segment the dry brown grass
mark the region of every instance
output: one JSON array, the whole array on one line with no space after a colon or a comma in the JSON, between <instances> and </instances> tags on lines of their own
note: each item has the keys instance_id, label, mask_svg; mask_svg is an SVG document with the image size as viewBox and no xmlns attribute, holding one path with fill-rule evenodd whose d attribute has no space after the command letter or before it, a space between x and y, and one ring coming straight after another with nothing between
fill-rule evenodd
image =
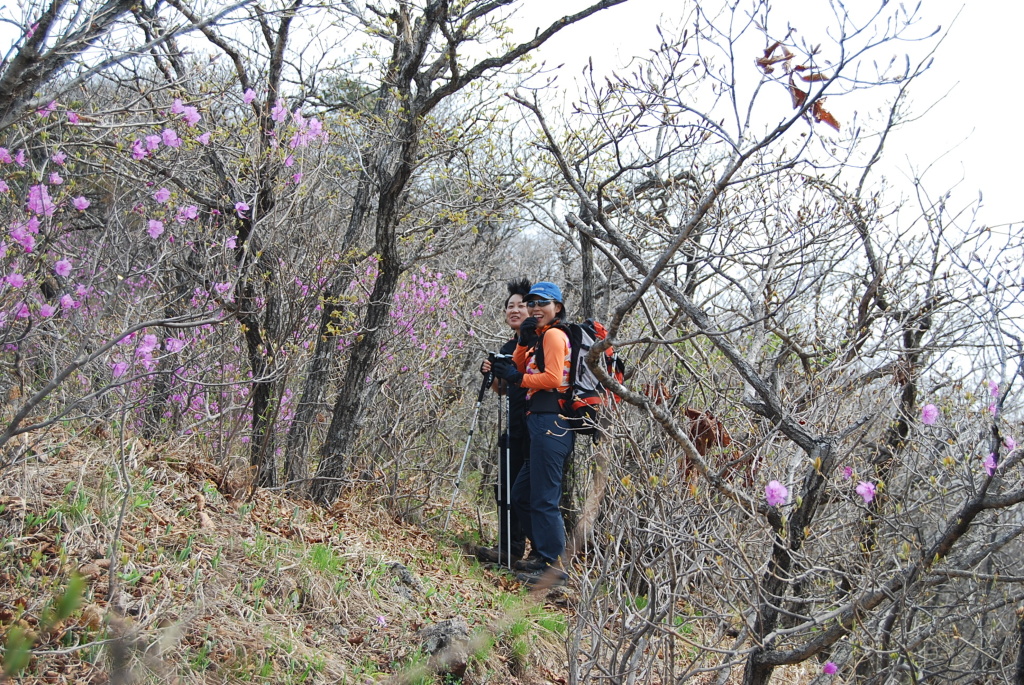
<instances>
[{"instance_id":1,"label":"dry brown grass","mask_svg":"<svg viewBox=\"0 0 1024 685\"><path fill-rule=\"evenodd\" d=\"M222 683L233 682L291 683L409 681L432 682L429 674L408 669L411 663L423 663L417 631L447 618L463 616L476 636L465 682L558 682L565 657L556 640L527 616L529 602L515 585L466 561L451 540L441 542L418 529L398 522L357 491L349 493L330 511L267 491L249 492L243 468L211 464L197 457L194 449L130 441L125 443L123 478L118 447L107 435L63 436L51 433L26 462L0 475L0 542L0 632L7 634L14 625L30 632L35 642L32 659L20 682L71 683L132 682ZM67 620L43 633L43 614L76 571L88 580L82 606ZM523 668L513 655L515 641L528 640L531 668ZM411 584L403 579L397 562L414 576Z\"/></svg>"}]
</instances>

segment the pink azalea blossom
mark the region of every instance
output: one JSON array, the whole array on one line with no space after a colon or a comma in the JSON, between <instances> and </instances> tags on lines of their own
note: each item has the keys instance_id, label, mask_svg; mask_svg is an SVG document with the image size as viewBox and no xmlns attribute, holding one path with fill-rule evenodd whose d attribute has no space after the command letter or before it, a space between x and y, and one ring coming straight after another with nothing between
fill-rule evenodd
<instances>
[{"instance_id":1,"label":"pink azalea blossom","mask_svg":"<svg viewBox=\"0 0 1024 685\"><path fill-rule=\"evenodd\" d=\"M10 189L6 182L1 179L0 180L0 192L6 192Z\"/></svg>"},{"instance_id":2,"label":"pink azalea blossom","mask_svg":"<svg viewBox=\"0 0 1024 685\"><path fill-rule=\"evenodd\" d=\"M30 253L34 248L35 239L24 224L18 224L13 227L10 234L11 238L21 246L25 251Z\"/></svg>"},{"instance_id":3,"label":"pink azalea blossom","mask_svg":"<svg viewBox=\"0 0 1024 685\"><path fill-rule=\"evenodd\" d=\"M65 278L69 276L72 270L72 264L68 259L63 259L56 262L54 266L54 270L57 275Z\"/></svg>"},{"instance_id":4,"label":"pink azalea blossom","mask_svg":"<svg viewBox=\"0 0 1024 685\"><path fill-rule=\"evenodd\" d=\"M301 172L293 174L292 179L294 183L294 184L298 185L301 181L304 175Z\"/></svg>"},{"instance_id":5,"label":"pink azalea blossom","mask_svg":"<svg viewBox=\"0 0 1024 685\"><path fill-rule=\"evenodd\" d=\"M168 352L175 353L179 351L184 348L185 344L184 342L177 338L168 338L165 342L165 347Z\"/></svg>"},{"instance_id":6,"label":"pink azalea blossom","mask_svg":"<svg viewBox=\"0 0 1024 685\"><path fill-rule=\"evenodd\" d=\"M72 111L68 111L67 116L68 122L73 125L76 125L80 123L80 116L76 112Z\"/></svg>"},{"instance_id":7,"label":"pink azalea blossom","mask_svg":"<svg viewBox=\"0 0 1024 685\"><path fill-rule=\"evenodd\" d=\"M118 362L112 365L112 374L114 378L122 377L126 372L128 368L128 364L125 362Z\"/></svg>"},{"instance_id":8,"label":"pink azalea blossom","mask_svg":"<svg viewBox=\"0 0 1024 685\"><path fill-rule=\"evenodd\" d=\"M312 139L322 138L326 141L327 136L322 124L317 118L314 117L308 120L307 131Z\"/></svg>"},{"instance_id":9,"label":"pink azalea blossom","mask_svg":"<svg viewBox=\"0 0 1024 685\"><path fill-rule=\"evenodd\" d=\"M988 476L993 476L998 466L995 453L990 453L983 462L984 467Z\"/></svg>"},{"instance_id":10,"label":"pink azalea blossom","mask_svg":"<svg viewBox=\"0 0 1024 685\"><path fill-rule=\"evenodd\" d=\"M145 354L149 354L158 346L158 339L156 335L152 334L146 334L143 338L142 344L138 347L138 353Z\"/></svg>"},{"instance_id":11,"label":"pink azalea blossom","mask_svg":"<svg viewBox=\"0 0 1024 685\"><path fill-rule=\"evenodd\" d=\"M932 404L927 404L922 408L921 417L921 421L926 425L934 425L939 415L939 412L936 406Z\"/></svg>"},{"instance_id":12,"label":"pink azalea blossom","mask_svg":"<svg viewBox=\"0 0 1024 685\"><path fill-rule=\"evenodd\" d=\"M39 313L42 318L47 318L51 317L55 313L56 309L53 305L47 303L40 306Z\"/></svg>"},{"instance_id":13,"label":"pink azalea blossom","mask_svg":"<svg viewBox=\"0 0 1024 685\"><path fill-rule=\"evenodd\" d=\"M1011 451L1015 449L1017 445L1013 437L1009 436L1005 436L1003 439L1003 444L1005 448L1009 451Z\"/></svg>"},{"instance_id":14,"label":"pink azalea blossom","mask_svg":"<svg viewBox=\"0 0 1024 685\"><path fill-rule=\"evenodd\" d=\"M164 129L161 134L161 141L167 146L173 148L179 148L182 142L175 130L171 129Z\"/></svg>"},{"instance_id":15,"label":"pink azalea blossom","mask_svg":"<svg viewBox=\"0 0 1024 685\"><path fill-rule=\"evenodd\" d=\"M158 238L164 231L164 225L162 221L151 219L148 223L147 234L153 239Z\"/></svg>"},{"instance_id":16,"label":"pink azalea blossom","mask_svg":"<svg viewBox=\"0 0 1024 685\"><path fill-rule=\"evenodd\" d=\"M290 155L289 155L285 158L284 162L284 166L286 167L290 167L294 165L295 161L295 160L294 156Z\"/></svg>"},{"instance_id":17,"label":"pink azalea blossom","mask_svg":"<svg viewBox=\"0 0 1024 685\"><path fill-rule=\"evenodd\" d=\"M13 163L13 159L9 152L6 148L0 147L0 163L8 164Z\"/></svg>"},{"instance_id":18,"label":"pink azalea blossom","mask_svg":"<svg viewBox=\"0 0 1024 685\"><path fill-rule=\"evenodd\" d=\"M237 236L230 236L225 242L225 247L228 249L235 249L237 244Z\"/></svg>"},{"instance_id":19,"label":"pink azalea blossom","mask_svg":"<svg viewBox=\"0 0 1024 685\"><path fill-rule=\"evenodd\" d=\"M874 499L876 492L876 486L873 482L860 481L856 488L856 493L862 497L865 504L869 503Z\"/></svg>"},{"instance_id":20,"label":"pink azalea blossom","mask_svg":"<svg viewBox=\"0 0 1024 685\"><path fill-rule=\"evenodd\" d=\"M248 204L244 202L237 202L234 206L236 213L240 216L244 217L244 213L250 210L250 208Z\"/></svg>"},{"instance_id":21,"label":"pink azalea blossom","mask_svg":"<svg viewBox=\"0 0 1024 685\"><path fill-rule=\"evenodd\" d=\"M175 219L179 224L183 224L189 220L196 219L198 216L198 210L196 206L191 205L179 209Z\"/></svg>"},{"instance_id":22,"label":"pink azalea blossom","mask_svg":"<svg viewBox=\"0 0 1024 685\"><path fill-rule=\"evenodd\" d=\"M196 140L204 146L209 144L211 137L211 132L206 132L196 137Z\"/></svg>"},{"instance_id":23,"label":"pink azalea blossom","mask_svg":"<svg viewBox=\"0 0 1024 685\"><path fill-rule=\"evenodd\" d=\"M768 505L774 507L783 504L787 501L789 494L788 489L777 480L772 480L767 485L765 489L766 500Z\"/></svg>"},{"instance_id":24,"label":"pink azalea blossom","mask_svg":"<svg viewBox=\"0 0 1024 685\"><path fill-rule=\"evenodd\" d=\"M63 183L63 179L58 172L51 172L49 175L49 183L52 185L59 185Z\"/></svg>"},{"instance_id":25,"label":"pink azalea blossom","mask_svg":"<svg viewBox=\"0 0 1024 685\"><path fill-rule=\"evenodd\" d=\"M256 94L253 89L249 88L243 94L242 98L244 103L248 105L252 103L256 99Z\"/></svg>"},{"instance_id":26,"label":"pink azalea blossom","mask_svg":"<svg viewBox=\"0 0 1024 685\"><path fill-rule=\"evenodd\" d=\"M25 279L23 275L19 273L11 273L5 279L8 285L9 285L13 288L18 289L22 288L25 284Z\"/></svg>"},{"instance_id":27,"label":"pink azalea blossom","mask_svg":"<svg viewBox=\"0 0 1024 685\"><path fill-rule=\"evenodd\" d=\"M282 100L278 99L271 112L271 118L276 122L281 123L288 117L288 111L284 105Z\"/></svg>"},{"instance_id":28,"label":"pink azalea blossom","mask_svg":"<svg viewBox=\"0 0 1024 685\"><path fill-rule=\"evenodd\" d=\"M69 309L74 308L77 304L73 298L70 294L64 294L60 299L60 304L63 309Z\"/></svg>"},{"instance_id":29,"label":"pink azalea blossom","mask_svg":"<svg viewBox=\"0 0 1024 685\"><path fill-rule=\"evenodd\" d=\"M182 114L185 110L182 100L178 98L173 101L171 108L171 112L174 114Z\"/></svg>"},{"instance_id":30,"label":"pink azalea blossom","mask_svg":"<svg viewBox=\"0 0 1024 685\"><path fill-rule=\"evenodd\" d=\"M189 106L185 108L184 115L183 117L186 123L190 127L194 127L202 118L196 107Z\"/></svg>"},{"instance_id":31,"label":"pink azalea blossom","mask_svg":"<svg viewBox=\"0 0 1024 685\"><path fill-rule=\"evenodd\" d=\"M152 196L155 201L161 204L166 203L170 199L171 193L166 187L161 187Z\"/></svg>"},{"instance_id":32,"label":"pink azalea blossom","mask_svg":"<svg viewBox=\"0 0 1024 685\"><path fill-rule=\"evenodd\" d=\"M20 149L16 154L14 160L16 164L20 167L25 167L26 163L26 154L24 149Z\"/></svg>"},{"instance_id":33,"label":"pink azalea blossom","mask_svg":"<svg viewBox=\"0 0 1024 685\"><path fill-rule=\"evenodd\" d=\"M146 143L146 147L147 151L151 152L156 151L159 147L162 139L163 138L159 135L152 134L145 137Z\"/></svg>"},{"instance_id":34,"label":"pink azalea blossom","mask_svg":"<svg viewBox=\"0 0 1024 685\"><path fill-rule=\"evenodd\" d=\"M148 152L142 140L135 140L132 145L132 157L137 160L141 160L147 156Z\"/></svg>"},{"instance_id":35,"label":"pink azalea blossom","mask_svg":"<svg viewBox=\"0 0 1024 685\"><path fill-rule=\"evenodd\" d=\"M21 319L29 318L31 312L27 304L22 303L18 309L16 314L16 318Z\"/></svg>"},{"instance_id":36,"label":"pink azalea blossom","mask_svg":"<svg viewBox=\"0 0 1024 685\"><path fill-rule=\"evenodd\" d=\"M852 466L846 466L843 470L843 480L850 480L852 476L853 472Z\"/></svg>"},{"instance_id":37,"label":"pink azalea blossom","mask_svg":"<svg viewBox=\"0 0 1024 685\"><path fill-rule=\"evenodd\" d=\"M990 380L988 383L990 394L993 397L997 397L999 393L999 387L998 383L994 380Z\"/></svg>"},{"instance_id":38,"label":"pink azalea blossom","mask_svg":"<svg viewBox=\"0 0 1024 685\"><path fill-rule=\"evenodd\" d=\"M39 110L37 110L37 115L42 118L47 118L50 114L56 110L57 105L56 101L51 101L46 107Z\"/></svg>"},{"instance_id":39,"label":"pink azalea blossom","mask_svg":"<svg viewBox=\"0 0 1024 685\"><path fill-rule=\"evenodd\" d=\"M34 234L38 234L41 224L38 218L34 216L31 216L25 225L28 231Z\"/></svg>"},{"instance_id":40,"label":"pink azalea blossom","mask_svg":"<svg viewBox=\"0 0 1024 685\"><path fill-rule=\"evenodd\" d=\"M829 661L824 664L822 668L822 672L827 675L832 675L836 673L838 669L836 663Z\"/></svg>"},{"instance_id":41,"label":"pink azalea blossom","mask_svg":"<svg viewBox=\"0 0 1024 685\"><path fill-rule=\"evenodd\" d=\"M58 151L50 158L55 164L63 166L66 162L67 156L63 151Z\"/></svg>"},{"instance_id":42,"label":"pink azalea blossom","mask_svg":"<svg viewBox=\"0 0 1024 685\"><path fill-rule=\"evenodd\" d=\"M73 199L72 203L75 208L80 211L84 211L89 207L91 203L88 199L83 196L80 196Z\"/></svg>"},{"instance_id":43,"label":"pink azalea blossom","mask_svg":"<svg viewBox=\"0 0 1024 685\"><path fill-rule=\"evenodd\" d=\"M466 273L460 270L456 270L455 272L455 276L460 279L465 281L468 277Z\"/></svg>"},{"instance_id":44,"label":"pink azalea blossom","mask_svg":"<svg viewBox=\"0 0 1024 685\"><path fill-rule=\"evenodd\" d=\"M50 198L47 188L43 185L35 185L30 187L27 205L28 209L35 214L40 215L52 216L56 208L56 206Z\"/></svg>"},{"instance_id":45,"label":"pink azalea blossom","mask_svg":"<svg viewBox=\"0 0 1024 685\"><path fill-rule=\"evenodd\" d=\"M29 26L25 33L25 38L31 38L34 36L35 32L38 27L38 21Z\"/></svg>"}]
</instances>

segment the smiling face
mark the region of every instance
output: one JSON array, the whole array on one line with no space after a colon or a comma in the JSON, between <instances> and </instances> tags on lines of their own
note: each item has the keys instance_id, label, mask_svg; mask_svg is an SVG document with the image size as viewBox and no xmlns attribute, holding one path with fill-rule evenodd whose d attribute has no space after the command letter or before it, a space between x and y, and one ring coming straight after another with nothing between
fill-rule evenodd
<instances>
[{"instance_id":1,"label":"smiling face","mask_svg":"<svg viewBox=\"0 0 1024 685\"><path fill-rule=\"evenodd\" d=\"M518 331L519 327L522 322L528 315L528 311L522 296L518 294L513 294L509 299L505 309L505 318L506 322L513 331Z\"/></svg>"},{"instance_id":2,"label":"smiling face","mask_svg":"<svg viewBox=\"0 0 1024 685\"><path fill-rule=\"evenodd\" d=\"M559 304L551 300L537 299L533 299L528 304L529 314L538 319L538 328L548 325L556 318L559 308Z\"/></svg>"}]
</instances>

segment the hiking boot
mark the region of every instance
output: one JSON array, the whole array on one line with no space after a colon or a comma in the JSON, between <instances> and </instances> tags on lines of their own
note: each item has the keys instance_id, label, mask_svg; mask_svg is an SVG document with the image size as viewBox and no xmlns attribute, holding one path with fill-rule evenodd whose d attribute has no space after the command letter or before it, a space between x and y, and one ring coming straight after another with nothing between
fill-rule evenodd
<instances>
[{"instance_id":1,"label":"hiking boot","mask_svg":"<svg viewBox=\"0 0 1024 685\"><path fill-rule=\"evenodd\" d=\"M555 567L544 565L546 566L542 569L527 573L520 573L516 574L516 579L525 584L533 586L540 585L546 587L558 587L567 585L568 579L567 573Z\"/></svg>"},{"instance_id":2,"label":"hiking boot","mask_svg":"<svg viewBox=\"0 0 1024 685\"><path fill-rule=\"evenodd\" d=\"M515 561L512 566L513 570L522 571L528 573L532 573L537 571L541 571L549 567L549 563L541 557L532 555L526 559Z\"/></svg>"},{"instance_id":3,"label":"hiking boot","mask_svg":"<svg viewBox=\"0 0 1024 685\"><path fill-rule=\"evenodd\" d=\"M476 558L483 563L491 563L504 565L508 565L507 553L505 549L500 549L496 547L488 547L478 546L476 550ZM518 563L521 553L518 558L513 551L513 564Z\"/></svg>"}]
</instances>

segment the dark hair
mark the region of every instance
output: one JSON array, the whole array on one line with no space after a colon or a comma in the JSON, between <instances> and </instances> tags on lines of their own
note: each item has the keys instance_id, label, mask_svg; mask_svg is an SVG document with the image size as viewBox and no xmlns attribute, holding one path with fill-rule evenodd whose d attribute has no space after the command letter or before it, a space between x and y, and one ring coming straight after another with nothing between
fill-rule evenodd
<instances>
[{"instance_id":1,"label":"dark hair","mask_svg":"<svg viewBox=\"0 0 1024 685\"><path fill-rule=\"evenodd\" d=\"M531 284L529 280L525 278L518 279L514 279L507 282L507 289L509 294L504 303L504 307L507 308L511 297L518 294L524 299L529 293L531 288Z\"/></svg>"}]
</instances>

